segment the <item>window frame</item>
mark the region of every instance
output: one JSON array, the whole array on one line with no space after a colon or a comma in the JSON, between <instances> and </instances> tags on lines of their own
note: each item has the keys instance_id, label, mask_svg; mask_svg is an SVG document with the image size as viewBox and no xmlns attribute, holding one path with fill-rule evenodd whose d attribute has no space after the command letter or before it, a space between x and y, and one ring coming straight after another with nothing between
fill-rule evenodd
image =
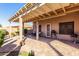
<instances>
[{"instance_id":1,"label":"window frame","mask_svg":"<svg viewBox=\"0 0 79 59\"><path fill-rule=\"evenodd\" d=\"M63 22L59 23L59 34L63 34L70 35L73 33L74 33L74 21L70 22ZM70 24L71 23L73 27L72 26L73 30L72 28L72 33L67 33L61 32L61 27L60 26L64 24L64 26Z\"/></svg>"}]
</instances>

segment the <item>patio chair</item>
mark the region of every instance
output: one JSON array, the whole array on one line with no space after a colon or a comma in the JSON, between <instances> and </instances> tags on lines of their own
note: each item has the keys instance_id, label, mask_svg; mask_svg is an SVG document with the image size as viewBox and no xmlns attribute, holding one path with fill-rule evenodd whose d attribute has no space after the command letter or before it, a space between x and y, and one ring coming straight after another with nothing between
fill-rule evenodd
<instances>
[{"instance_id":1,"label":"patio chair","mask_svg":"<svg viewBox=\"0 0 79 59\"><path fill-rule=\"evenodd\" d=\"M42 37L43 37L43 32L39 32L39 36ZM34 32L30 33L34 36L36 36L36 32Z\"/></svg>"},{"instance_id":2,"label":"patio chair","mask_svg":"<svg viewBox=\"0 0 79 59\"><path fill-rule=\"evenodd\" d=\"M39 32L39 36L42 37L43 37L43 32Z\"/></svg>"},{"instance_id":3,"label":"patio chair","mask_svg":"<svg viewBox=\"0 0 79 59\"><path fill-rule=\"evenodd\" d=\"M55 30L51 30L51 37L55 39L57 39L57 32Z\"/></svg>"},{"instance_id":4,"label":"patio chair","mask_svg":"<svg viewBox=\"0 0 79 59\"><path fill-rule=\"evenodd\" d=\"M74 33L72 34L71 35L71 36L73 40L74 44L77 43L78 40L79 42L78 38L78 34Z\"/></svg>"},{"instance_id":5,"label":"patio chair","mask_svg":"<svg viewBox=\"0 0 79 59\"><path fill-rule=\"evenodd\" d=\"M34 32L30 33L34 36L36 36L36 32Z\"/></svg>"}]
</instances>

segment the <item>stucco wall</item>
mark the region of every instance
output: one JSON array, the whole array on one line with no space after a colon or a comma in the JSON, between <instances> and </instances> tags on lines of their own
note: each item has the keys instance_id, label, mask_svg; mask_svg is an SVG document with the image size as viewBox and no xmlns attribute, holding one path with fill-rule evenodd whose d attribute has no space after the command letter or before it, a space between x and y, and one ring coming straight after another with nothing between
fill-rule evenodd
<instances>
[{"instance_id":1,"label":"stucco wall","mask_svg":"<svg viewBox=\"0 0 79 59\"><path fill-rule=\"evenodd\" d=\"M67 14L67 15L55 18L46 20L44 20L38 21L40 22L38 23L42 25L42 33L43 31L46 36L46 24L49 23L51 24L51 29L54 30L56 30L59 34L59 23L64 22L69 22L74 21L74 32L79 32L79 13L74 13L70 14Z\"/></svg>"}]
</instances>

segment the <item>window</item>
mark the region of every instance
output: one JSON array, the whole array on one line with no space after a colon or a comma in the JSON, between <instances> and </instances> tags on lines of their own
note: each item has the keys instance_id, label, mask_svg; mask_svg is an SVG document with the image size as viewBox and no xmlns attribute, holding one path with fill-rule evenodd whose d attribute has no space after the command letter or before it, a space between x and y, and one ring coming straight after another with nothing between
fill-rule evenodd
<instances>
[{"instance_id":1,"label":"window","mask_svg":"<svg viewBox=\"0 0 79 59\"><path fill-rule=\"evenodd\" d=\"M39 25L39 32L41 32L41 25Z\"/></svg>"},{"instance_id":2,"label":"window","mask_svg":"<svg viewBox=\"0 0 79 59\"><path fill-rule=\"evenodd\" d=\"M63 23L59 23L59 33L62 34L69 34L70 35L74 33L74 22L67 22Z\"/></svg>"}]
</instances>

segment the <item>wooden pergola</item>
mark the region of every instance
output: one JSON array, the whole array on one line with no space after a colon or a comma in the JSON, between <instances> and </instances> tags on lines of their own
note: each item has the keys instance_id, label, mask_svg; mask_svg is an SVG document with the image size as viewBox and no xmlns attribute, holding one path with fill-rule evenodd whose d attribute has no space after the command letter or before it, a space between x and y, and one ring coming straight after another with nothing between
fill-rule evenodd
<instances>
[{"instance_id":1,"label":"wooden pergola","mask_svg":"<svg viewBox=\"0 0 79 59\"><path fill-rule=\"evenodd\" d=\"M44 4L40 3L28 3L26 4L25 4L23 8L22 7L19 11L15 12L17 13L8 20L11 22L19 22L20 24L20 28L19 26L20 30L20 39L22 39L23 31L23 29L24 25L23 27L24 22L31 22L36 21L37 31L36 30L37 34L36 32L36 38L38 41L39 37L39 25L38 27L39 23L38 21L42 20L51 19L49 18L54 18L66 15L70 13L72 13L78 11L79 11L79 4L77 3L42 3Z\"/></svg>"}]
</instances>

